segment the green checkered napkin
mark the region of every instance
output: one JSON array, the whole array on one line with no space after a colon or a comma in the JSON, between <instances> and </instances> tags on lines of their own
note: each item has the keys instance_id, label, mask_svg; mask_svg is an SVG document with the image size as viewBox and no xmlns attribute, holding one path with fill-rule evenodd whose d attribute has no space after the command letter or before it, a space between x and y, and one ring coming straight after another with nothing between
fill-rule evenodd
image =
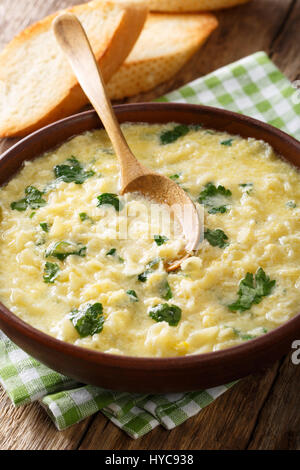
<instances>
[{"instance_id":1,"label":"green checkered napkin","mask_svg":"<svg viewBox=\"0 0 300 470\"><path fill-rule=\"evenodd\" d=\"M264 52L258 52L222 68L206 76L196 80L173 92L156 100L163 102L177 102L208 105L222 108L247 115L268 123L290 134L300 140L300 124L299 120L300 108L300 90L293 84L283 75Z\"/></svg>"},{"instance_id":2,"label":"green checkered napkin","mask_svg":"<svg viewBox=\"0 0 300 470\"><path fill-rule=\"evenodd\" d=\"M167 429L172 429L200 411L228 389L233 383L197 392L157 395L145 395L116 392L88 385L81 385L41 364L19 348L0 332L0 381L16 407L38 399L60 431L100 410L104 415L133 438L138 438L150 431L160 424ZM158 101L186 102L221 107L248 115L269 123L300 139L300 99L299 94L263 52L259 52L195 81L174 92L162 97Z\"/></svg>"}]
</instances>

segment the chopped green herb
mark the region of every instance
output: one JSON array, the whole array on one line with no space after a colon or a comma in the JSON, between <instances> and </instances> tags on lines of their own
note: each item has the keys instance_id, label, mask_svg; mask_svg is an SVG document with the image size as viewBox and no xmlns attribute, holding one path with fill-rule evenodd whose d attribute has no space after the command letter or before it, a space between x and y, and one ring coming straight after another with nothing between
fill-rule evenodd
<instances>
[{"instance_id":1,"label":"chopped green herb","mask_svg":"<svg viewBox=\"0 0 300 470\"><path fill-rule=\"evenodd\" d=\"M265 335L268 331L268 329L264 327L262 327L262 331Z\"/></svg>"},{"instance_id":2,"label":"chopped green herb","mask_svg":"<svg viewBox=\"0 0 300 470\"><path fill-rule=\"evenodd\" d=\"M97 302L93 304L89 304L79 309L73 309L70 314L70 319L81 338L93 335L102 331L105 318L104 317L102 304Z\"/></svg>"},{"instance_id":3,"label":"chopped green herb","mask_svg":"<svg viewBox=\"0 0 300 470\"><path fill-rule=\"evenodd\" d=\"M187 189L181 184L177 181L181 176L181 173L173 175L172 174L169 178L176 182L185 192L189 194L189 190Z\"/></svg>"},{"instance_id":4,"label":"chopped green herb","mask_svg":"<svg viewBox=\"0 0 300 470\"><path fill-rule=\"evenodd\" d=\"M240 336L242 340L249 340L254 339L258 336L255 335L247 334L241 334Z\"/></svg>"},{"instance_id":5,"label":"chopped green herb","mask_svg":"<svg viewBox=\"0 0 300 470\"><path fill-rule=\"evenodd\" d=\"M242 192L244 192L249 195L252 192L253 188L253 183L241 183L243 184L239 184L239 188L240 187L242 188Z\"/></svg>"},{"instance_id":6,"label":"chopped green herb","mask_svg":"<svg viewBox=\"0 0 300 470\"><path fill-rule=\"evenodd\" d=\"M263 297L271 294L272 290L276 283L275 279L271 281L262 268L259 268L256 273L254 278L253 273L247 273L244 279L242 279L239 285L238 296L238 300L227 307L232 311L238 311L243 312L250 309L253 304L257 304L261 302Z\"/></svg>"},{"instance_id":7,"label":"chopped green herb","mask_svg":"<svg viewBox=\"0 0 300 470\"><path fill-rule=\"evenodd\" d=\"M127 290L126 292L129 297L131 302L138 302L138 300L139 300L137 295L135 291L133 290Z\"/></svg>"},{"instance_id":8,"label":"chopped green herb","mask_svg":"<svg viewBox=\"0 0 300 470\"><path fill-rule=\"evenodd\" d=\"M36 246L40 246L45 244L46 242L46 240L44 239L39 239L35 244Z\"/></svg>"},{"instance_id":9,"label":"chopped green herb","mask_svg":"<svg viewBox=\"0 0 300 470\"><path fill-rule=\"evenodd\" d=\"M200 194L198 200L199 203L204 205L208 209L208 213L213 214L218 213L223 213L227 211L228 199L232 194L230 190L225 188L225 187L220 185L216 187L213 183L209 182L205 186L204 190Z\"/></svg>"},{"instance_id":10,"label":"chopped green herb","mask_svg":"<svg viewBox=\"0 0 300 470\"><path fill-rule=\"evenodd\" d=\"M160 246L165 243L168 239L166 236L156 235L154 235L154 240L158 246Z\"/></svg>"},{"instance_id":11,"label":"chopped green herb","mask_svg":"<svg viewBox=\"0 0 300 470\"><path fill-rule=\"evenodd\" d=\"M84 246L80 244L76 245L76 244L64 241L60 241L62 242L57 242L51 245L46 252L46 258L51 257L49 256L55 257L62 261L66 259L68 256L72 255L76 255L81 257L85 257L86 255L86 246Z\"/></svg>"},{"instance_id":12,"label":"chopped green herb","mask_svg":"<svg viewBox=\"0 0 300 470\"><path fill-rule=\"evenodd\" d=\"M89 219L89 215L88 217L87 213L83 212L81 213L79 213L79 218L80 216L81 221L85 221L85 220Z\"/></svg>"},{"instance_id":13,"label":"chopped green herb","mask_svg":"<svg viewBox=\"0 0 300 470\"><path fill-rule=\"evenodd\" d=\"M257 336L256 335L246 334L241 333L241 331L235 328L233 328L233 330L236 336L240 337L243 340L248 340L255 339Z\"/></svg>"},{"instance_id":14,"label":"chopped green herb","mask_svg":"<svg viewBox=\"0 0 300 470\"><path fill-rule=\"evenodd\" d=\"M116 194L110 193L103 193L97 197L98 201L97 207L101 206L102 205L111 205L116 209L114 210L119 211L122 209L121 204Z\"/></svg>"},{"instance_id":15,"label":"chopped green herb","mask_svg":"<svg viewBox=\"0 0 300 470\"><path fill-rule=\"evenodd\" d=\"M180 178L180 175L178 174L173 174L175 175L171 175L169 178L173 180L174 181L175 181Z\"/></svg>"},{"instance_id":16,"label":"chopped green herb","mask_svg":"<svg viewBox=\"0 0 300 470\"><path fill-rule=\"evenodd\" d=\"M205 134L211 135L215 135L217 133L211 130L207 130L206 129Z\"/></svg>"},{"instance_id":17,"label":"chopped green herb","mask_svg":"<svg viewBox=\"0 0 300 470\"><path fill-rule=\"evenodd\" d=\"M145 270L144 272L138 275L138 280L141 282L146 282L147 279L149 274L153 271L151 270Z\"/></svg>"},{"instance_id":18,"label":"chopped green herb","mask_svg":"<svg viewBox=\"0 0 300 470\"><path fill-rule=\"evenodd\" d=\"M163 145L169 144L174 142L181 137L185 136L189 131L190 130L189 126L185 125L177 125L171 130L165 131L160 134L160 143Z\"/></svg>"},{"instance_id":19,"label":"chopped green herb","mask_svg":"<svg viewBox=\"0 0 300 470\"><path fill-rule=\"evenodd\" d=\"M85 170L82 164L73 156L67 160L68 164L55 165L54 169L54 173L56 178L67 183L73 182L76 184L82 184L88 178L92 177L96 173L90 169L89 171Z\"/></svg>"},{"instance_id":20,"label":"chopped green herb","mask_svg":"<svg viewBox=\"0 0 300 470\"><path fill-rule=\"evenodd\" d=\"M221 140L220 144L226 146L232 146L233 139L230 139L222 141Z\"/></svg>"},{"instance_id":21,"label":"chopped green herb","mask_svg":"<svg viewBox=\"0 0 300 470\"><path fill-rule=\"evenodd\" d=\"M165 321L171 326L177 326L181 318L181 309L177 306L172 304L170 305L166 303L162 304L159 304L149 309L149 315L154 321L159 322Z\"/></svg>"},{"instance_id":22,"label":"chopped green herb","mask_svg":"<svg viewBox=\"0 0 300 470\"><path fill-rule=\"evenodd\" d=\"M44 270L44 274L43 278L45 283L54 283L54 282L58 275L58 273L60 269L58 264L49 262L46 262L45 265Z\"/></svg>"},{"instance_id":23,"label":"chopped green herb","mask_svg":"<svg viewBox=\"0 0 300 470\"><path fill-rule=\"evenodd\" d=\"M30 219L33 218L36 213L37 212L32 212L29 216Z\"/></svg>"},{"instance_id":24,"label":"chopped green herb","mask_svg":"<svg viewBox=\"0 0 300 470\"><path fill-rule=\"evenodd\" d=\"M106 254L106 256L116 256L116 250L117 252L116 248L113 248L109 250ZM117 255L117 260L118 258L119 262L123 263L124 261L124 259L122 257L118 256Z\"/></svg>"},{"instance_id":25,"label":"chopped green herb","mask_svg":"<svg viewBox=\"0 0 300 470\"><path fill-rule=\"evenodd\" d=\"M25 190L25 198L15 202L12 202L10 206L12 210L24 211L29 207L32 209L37 209L41 207L46 205L46 201L42 198L43 193L33 186L28 186Z\"/></svg>"},{"instance_id":26,"label":"chopped green herb","mask_svg":"<svg viewBox=\"0 0 300 470\"><path fill-rule=\"evenodd\" d=\"M162 284L160 289L160 293L161 297L165 300L168 300L172 298L173 296L171 288L167 280L165 280Z\"/></svg>"},{"instance_id":27,"label":"chopped green herb","mask_svg":"<svg viewBox=\"0 0 300 470\"><path fill-rule=\"evenodd\" d=\"M27 198L25 198L18 201L12 202L10 206L12 210L25 211L27 209L28 205L26 199Z\"/></svg>"},{"instance_id":28,"label":"chopped green herb","mask_svg":"<svg viewBox=\"0 0 300 470\"><path fill-rule=\"evenodd\" d=\"M151 261L147 264L145 268L146 268L144 272L138 275L138 280L141 282L146 282L148 275L153 272L153 268L157 267L160 261L160 258L155 258L155 259Z\"/></svg>"},{"instance_id":29,"label":"chopped green herb","mask_svg":"<svg viewBox=\"0 0 300 470\"><path fill-rule=\"evenodd\" d=\"M41 225L40 226L44 232L49 232L49 229L50 227L48 223L43 222L39 224Z\"/></svg>"},{"instance_id":30,"label":"chopped green herb","mask_svg":"<svg viewBox=\"0 0 300 470\"><path fill-rule=\"evenodd\" d=\"M116 251L116 248L113 248L109 250L106 254L106 256L112 255L111 256L115 255Z\"/></svg>"},{"instance_id":31,"label":"chopped green herb","mask_svg":"<svg viewBox=\"0 0 300 470\"><path fill-rule=\"evenodd\" d=\"M228 236L220 229L213 230L207 229L204 232L204 238L213 246L217 246L221 248L228 246L227 239L228 241Z\"/></svg>"},{"instance_id":32,"label":"chopped green herb","mask_svg":"<svg viewBox=\"0 0 300 470\"><path fill-rule=\"evenodd\" d=\"M92 222L90 223L94 224L94 222L92 218L86 213L85 212L81 212L80 214L79 212L79 217L82 222L87 221Z\"/></svg>"},{"instance_id":33,"label":"chopped green herb","mask_svg":"<svg viewBox=\"0 0 300 470\"><path fill-rule=\"evenodd\" d=\"M295 201L291 200L292 201L288 201L286 204L287 207L291 208L295 208L297 207Z\"/></svg>"}]
</instances>

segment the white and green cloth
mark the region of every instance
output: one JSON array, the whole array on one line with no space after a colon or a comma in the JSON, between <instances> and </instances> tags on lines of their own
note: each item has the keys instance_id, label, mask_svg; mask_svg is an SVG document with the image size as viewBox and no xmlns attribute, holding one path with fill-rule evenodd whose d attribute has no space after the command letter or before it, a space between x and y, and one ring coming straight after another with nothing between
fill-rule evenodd
<instances>
[{"instance_id":1,"label":"white and green cloth","mask_svg":"<svg viewBox=\"0 0 300 470\"><path fill-rule=\"evenodd\" d=\"M106 390L93 386L80 384L50 369L28 355L0 332L0 381L15 406L23 405L38 400L46 410L58 429L62 430L99 411L133 438L139 438L159 425L169 430L179 425L208 405L233 385L233 383L201 391L160 395L144 395ZM162 97L157 101L185 102L220 107L245 114L269 123L300 139L300 94L275 66L263 51L257 53L196 80L180 89Z\"/></svg>"}]
</instances>

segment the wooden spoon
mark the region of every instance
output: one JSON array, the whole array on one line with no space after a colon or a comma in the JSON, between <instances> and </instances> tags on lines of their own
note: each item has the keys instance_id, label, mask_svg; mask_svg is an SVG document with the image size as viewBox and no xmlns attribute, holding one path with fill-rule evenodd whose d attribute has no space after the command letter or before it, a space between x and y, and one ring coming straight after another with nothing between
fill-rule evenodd
<instances>
[{"instance_id":1,"label":"wooden spoon","mask_svg":"<svg viewBox=\"0 0 300 470\"><path fill-rule=\"evenodd\" d=\"M169 178L154 172L144 167L134 156L128 146L112 108L103 79L86 34L80 22L74 14L66 13L59 16L54 20L53 27L58 42L67 57L80 85L99 116L107 132L119 161L121 169L121 194L128 192L140 192L146 197L161 203L168 204L181 226L186 239L185 256L169 264L166 269L170 271L178 268L183 260L185 259L197 249L200 241L201 225L196 207L183 189Z\"/></svg>"}]
</instances>

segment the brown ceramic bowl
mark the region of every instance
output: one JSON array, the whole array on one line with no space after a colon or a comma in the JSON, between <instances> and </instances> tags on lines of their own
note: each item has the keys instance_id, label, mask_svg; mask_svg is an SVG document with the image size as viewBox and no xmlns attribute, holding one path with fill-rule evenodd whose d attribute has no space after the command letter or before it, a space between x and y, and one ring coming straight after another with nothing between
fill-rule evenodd
<instances>
[{"instance_id":1,"label":"brown ceramic bowl","mask_svg":"<svg viewBox=\"0 0 300 470\"><path fill-rule=\"evenodd\" d=\"M52 368L81 382L118 390L141 392L174 392L194 390L226 383L254 372L270 364L290 350L293 340L300 338L300 314L296 315L293 319L272 331L258 338L237 346L216 352L175 358L140 358L107 354L75 346L56 339L41 332L25 323L8 310L4 305L0 304L0 327L12 340L27 352ZM300 168L300 143L286 134L270 126L250 118L227 111L209 107L181 104L145 104L141 103L114 107L119 121L158 123L175 122L190 124L201 123L206 127L263 140L267 142L288 161ZM0 161L0 185L6 183L21 166L24 160L30 160L74 135L102 126L95 112L89 111L62 120L33 133L8 150Z\"/></svg>"}]
</instances>

